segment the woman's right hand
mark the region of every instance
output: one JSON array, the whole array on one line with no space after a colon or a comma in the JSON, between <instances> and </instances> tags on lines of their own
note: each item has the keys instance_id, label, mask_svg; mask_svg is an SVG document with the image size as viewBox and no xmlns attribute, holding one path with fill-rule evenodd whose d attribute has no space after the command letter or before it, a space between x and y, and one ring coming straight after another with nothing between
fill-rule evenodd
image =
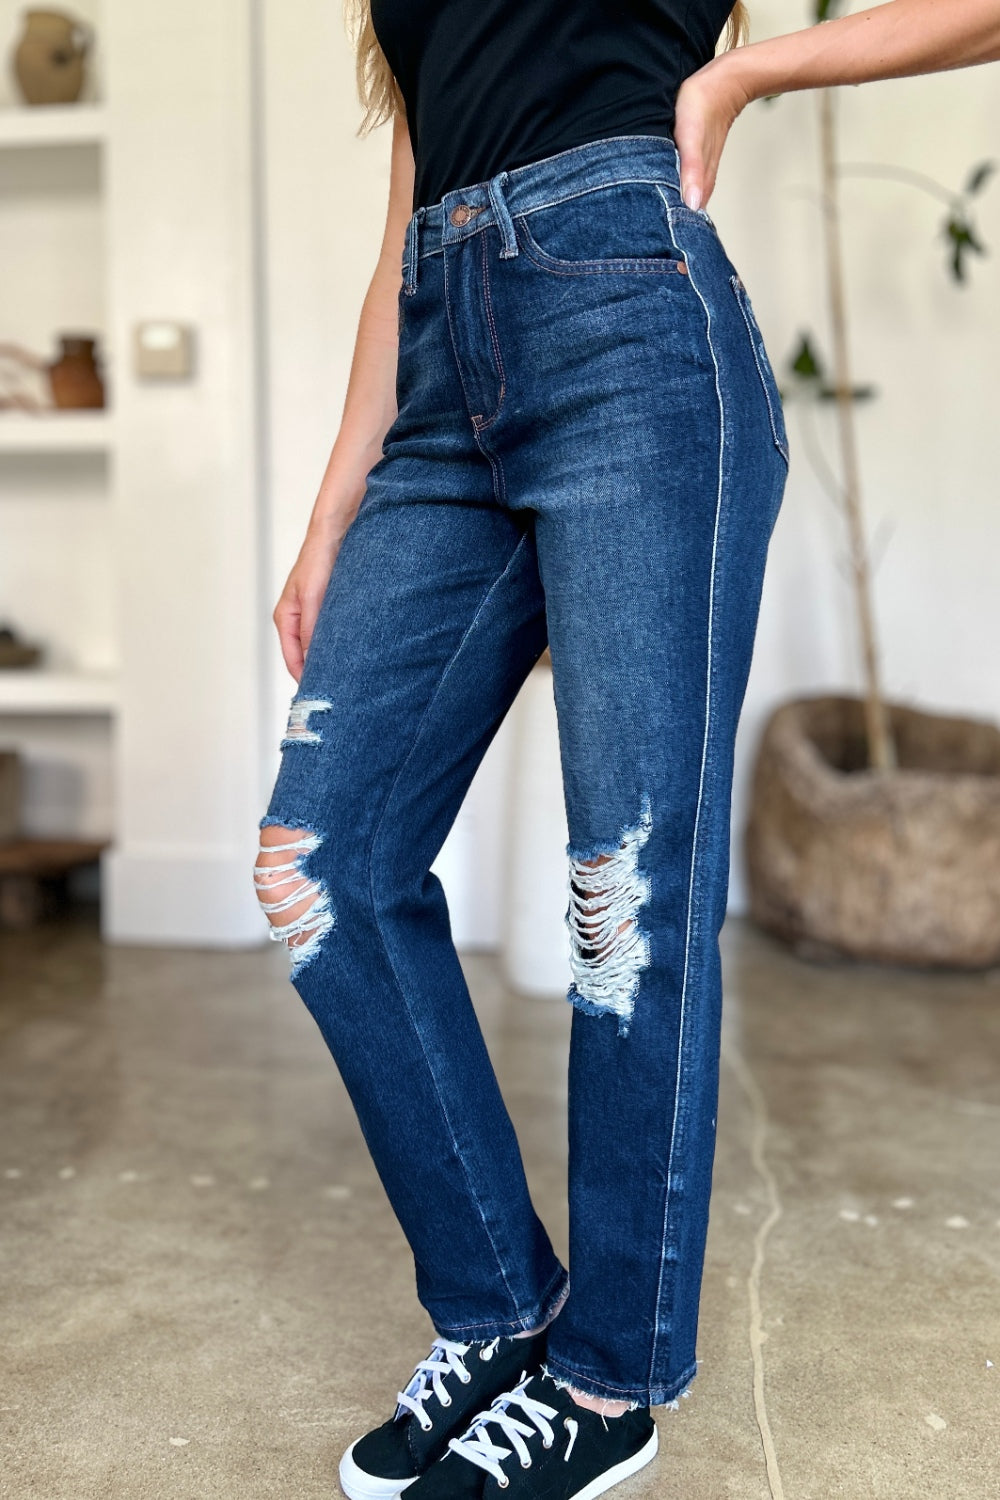
<instances>
[{"instance_id":1,"label":"woman's right hand","mask_svg":"<svg viewBox=\"0 0 1000 1500\"><path fill-rule=\"evenodd\" d=\"M342 538L342 533L336 538L309 531L272 615L278 634L283 658L287 669L297 684L300 680L305 658Z\"/></svg>"},{"instance_id":2,"label":"woman's right hand","mask_svg":"<svg viewBox=\"0 0 1000 1500\"><path fill-rule=\"evenodd\" d=\"M415 170L411 143L404 113L394 115L389 198L382 249L362 307L345 399L343 417L318 493L302 547L273 612L285 666L298 684L326 589L342 540L360 505L370 468L382 457L385 436L397 414L395 389L398 351L398 303L406 228L410 219Z\"/></svg>"}]
</instances>

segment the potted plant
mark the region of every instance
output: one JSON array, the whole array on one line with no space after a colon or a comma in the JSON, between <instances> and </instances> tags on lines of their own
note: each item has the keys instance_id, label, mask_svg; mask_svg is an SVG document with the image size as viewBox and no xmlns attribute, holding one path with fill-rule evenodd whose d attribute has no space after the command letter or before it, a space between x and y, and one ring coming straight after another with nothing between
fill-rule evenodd
<instances>
[{"instance_id":1,"label":"potted plant","mask_svg":"<svg viewBox=\"0 0 1000 1500\"><path fill-rule=\"evenodd\" d=\"M995 166L989 161L975 166L957 194L918 173L877 163L847 168L838 159L835 89L818 91L826 275L832 346L832 380L809 337L804 334L789 363L794 398L833 404L838 435L839 473L821 468L818 475L844 513L865 692L800 698L780 705L766 725L754 768L746 846L751 916L807 956L847 956L905 964L976 968L1000 963L1000 729L987 722L938 714L886 700L882 680L855 431L855 405L875 393L851 376L838 184L848 171L904 180L944 200L948 268L957 283L966 282L969 257L986 252L972 220L972 200L987 186ZM815 19L822 23L840 9L839 0L817 0Z\"/></svg>"}]
</instances>

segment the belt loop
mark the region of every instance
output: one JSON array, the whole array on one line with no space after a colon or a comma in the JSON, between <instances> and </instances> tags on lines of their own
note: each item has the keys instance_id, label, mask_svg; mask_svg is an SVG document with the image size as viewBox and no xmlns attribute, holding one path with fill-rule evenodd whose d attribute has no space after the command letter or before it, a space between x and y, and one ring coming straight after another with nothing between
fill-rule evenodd
<instances>
[{"instance_id":1,"label":"belt loop","mask_svg":"<svg viewBox=\"0 0 1000 1500\"><path fill-rule=\"evenodd\" d=\"M501 258L512 258L518 255L518 246L512 219L503 192L503 187L509 175L506 171L502 171L488 181L488 190L496 221L501 231L502 245L500 252Z\"/></svg>"},{"instance_id":2,"label":"belt loop","mask_svg":"<svg viewBox=\"0 0 1000 1500\"><path fill-rule=\"evenodd\" d=\"M422 217L423 211L422 206L412 213L407 226L405 244L405 264L404 291L406 295L412 295L416 292L419 246L418 225Z\"/></svg>"}]
</instances>

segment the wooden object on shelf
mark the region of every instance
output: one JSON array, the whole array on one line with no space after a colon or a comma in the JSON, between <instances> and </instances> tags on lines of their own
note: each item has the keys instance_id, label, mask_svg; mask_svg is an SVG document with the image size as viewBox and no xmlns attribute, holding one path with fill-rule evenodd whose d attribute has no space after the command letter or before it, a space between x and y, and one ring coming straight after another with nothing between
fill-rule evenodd
<instances>
[{"instance_id":1,"label":"wooden object on shelf","mask_svg":"<svg viewBox=\"0 0 1000 1500\"><path fill-rule=\"evenodd\" d=\"M50 839L21 838L0 846L0 928L28 928L57 913L65 906L67 898L67 878L73 870L94 862L109 844L108 840Z\"/></svg>"},{"instance_id":2,"label":"wooden object on shelf","mask_svg":"<svg viewBox=\"0 0 1000 1500\"><path fill-rule=\"evenodd\" d=\"M96 337L78 334L63 334L59 336L60 356L48 367L48 376L53 400L56 407L62 409L84 409L103 408L105 403L104 386L96 355L97 343Z\"/></svg>"},{"instance_id":3,"label":"wooden object on shelf","mask_svg":"<svg viewBox=\"0 0 1000 1500\"><path fill-rule=\"evenodd\" d=\"M11 407L24 411L104 409L105 391L96 335L77 333L57 334L59 353L54 361L50 361L19 344L7 341L0 343L0 357L13 368L13 387L0 393L0 406ZM46 389L47 400L39 399L24 385L25 371ZM12 378L8 370L3 369L4 385L10 386Z\"/></svg>"},{"instance_id":4,"label":"wooden object on shelf","mask_svg":"<svg viewBox=\"0 0 1000 1500\"><path fill-rule=\"evenodd\" d=\"M20 757L15 750L1 750L0 755L0 847L6 842L15 839L19 833L22 798L22 770Z\"/></svg>"},{"instance_id":5,"label":"wooden object on shelf","mask_svg":"<svg viewBox=\"0 0 1000 1500\"><path fill-rule=\"evenodd\" d=\"M14 73L23 98L28 105L72 103L79 98L85 81L87 57L94 40L94 29L69 13L54 9L28 9L24 14L24 28L14 53Z\"/></svg>"},{"instance_id":6,"label":"wooden object on shelf","mask_svg":"<svg viewBox=\"0 0 1000 1500\"><path fill-rule=\"evenodd\" d=\"M0 623L0 669L28 668L36 665L41 658L42 652L40 646L21 639L11 627Z\"/></svg>"}]
</instances>

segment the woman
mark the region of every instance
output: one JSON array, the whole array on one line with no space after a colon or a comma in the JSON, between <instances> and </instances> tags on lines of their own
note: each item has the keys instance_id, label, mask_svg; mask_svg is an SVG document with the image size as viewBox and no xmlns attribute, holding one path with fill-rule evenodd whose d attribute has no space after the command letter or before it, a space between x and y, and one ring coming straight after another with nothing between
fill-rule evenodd
<instances>
[{"instance_id":1,"label":"woman","mask_svg":"<svg viewBox=\"0 0 1000 1500\"><path fill-rule=\"evenodd\" d=\"M589 1500L649 1462L657 1447L651 1405L675 1403L696 1373L695 1338L713 1161L721 997L717 938L726 907L733 744L750 661L768 541L781 503L789 454L779 395L745 288L706 211L728 129L749 101L772 93L956 67L1000 57L1000 5L994 0L900 0L769 41L713 52L744 37L746 13L726 0L575 0L378 0L360 15L359 75L370 118L394 118L385 240L362 311L343 417L300 555L274 613L285 660L297 683L255 876L275 936L289 944L293 979L337 1061L383 1183L414 1253L418 1294L438 1333L385 1422L347 1449L340 1478L352 1500L436 1500L493 1495ZM547 642L551 649L568 824L573 1017L569 1066L571 1287L530 1201L516 1142L470 1003L432 864L493 734Z\"/></svg>"}]
</instances>

